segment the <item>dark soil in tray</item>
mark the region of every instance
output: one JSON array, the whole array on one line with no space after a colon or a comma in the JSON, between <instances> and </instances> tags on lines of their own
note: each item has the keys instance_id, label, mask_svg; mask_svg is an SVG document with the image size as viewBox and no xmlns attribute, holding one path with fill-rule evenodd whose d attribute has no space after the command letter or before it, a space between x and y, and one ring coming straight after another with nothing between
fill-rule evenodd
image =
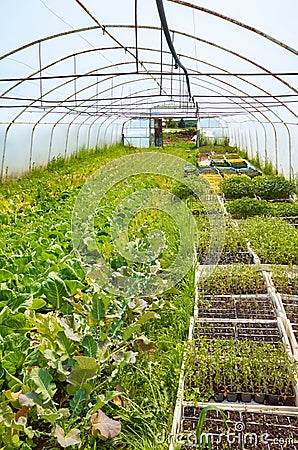
<instances>
[{"instance_id":1,"label":"dark soil in tray","mask_svg":"<svg viewBox=\"0 0 298 450\"><path fill-rule=\"evenodd\" d=\"M240 340L248 340L263 341L273 343L277 343L281 341L281 338L278 327L276 323L269 324L255 323L239 323L237 327L237 338Z\"/></svg>"},{"instance_id":2,"label":"dark soil in tray","mask_svg":"<svg viewBox=\"0 0 298 450\"><path fill-rule=\"evenodd\" d=\"M268 342L274 344L281 342L281 338L278 327L276 322L268 323L248 323L212 322L198 322L194 328L193 336L195 341L200 339L200 336L204 336L208 339L218 338L225 339L229 339L248 340Z\"/></svg>"},{"instance_id":3,"label":"dark soil in tray","mask_svg":"<svg viewBox=\"0 0 298 450\"><path fill-rule=\"evenodd\" d=\"M220 412L211 410L207 412L204 424L203 433L208 433L211 441L213 450L230 449L251 450L249 449L274 450L280 449L293 450L298 450L298 421L297 416L291 415L280 415L272 413L232 411L225 411L226 423ZM199 409L191 406L184 406L179 440L184 435L184 444L181 449L187 450L197 448L195 432L200 411Z\"/></svg>"},{"instance_id":4,"label":"dark soil in tray","mask_svg":"<svg viewBox=\"0 0 298 450\"><path fill-rule=\"evenodd\" d=\"M231 252L224 252L221 256L220 261L219 259L219 264L243 263L246 264L253 264L253 259L252 255L248 252L241 251L237 252L238 251L233 251Z\"/></svg>"},{"instance_id":5,"label":"dark soil in tray","mask_svg":"<svg viewBox=\"0 0 298 450\"><path fill-rule=\"evenodd\" d=\"M292 326L294 333L296 337L297 340L298 336L298 324L292 324Z\"/></svg>"},{"instance_id":6,"label":"dark soil in tray","mask_svg":"<svg viewBox=\"0 0 298 450\"><path fill-rule=\"evenodd\" d=\"M296 296L289 296L285 297L282 297L283 304L288 318L292 323L298 323L298 297Z\"/></svg>"},{"instance_id":7,"label":"dark soil in tray","mask_svg":"<svg viewBox=\"0 0 298 450\"><path fill-rule=\"evenodd\" d=\"M238 263L248 264L252 264L254 263L252 255L248 252L242 251L224 251L221 256L219 260L218 264L223 265ZM205 262L206 254L203 254L199 260L199 263L202 264Z\"/></svg>"},{"instance_id":8,"label":"dark soil in tray","mask_svg":"<svg viewBox=\"0 0 298 450\"><path fill-rule=\"evenodd\" d=\"M267 319L275 319L275 313L271 301L267 298L256 297L252 298L237 298L233 297L219 298L213 297L206 303L200 305L198 315L203 318L224 318L235 319L244 318Z\"/></svg>"},{"instance_id":9,"label":"dark soil in tray","mask_svg":"<svg viewBox=\"0 0 298 450\"><path fill-rule=\"evenodd\" d=\"M233 295L260 294L267 293L267 288L261 273L255 265L249 265L241 263L235 263L222 266L219 265L215 267L211 274L206 278L198 279L198 286L199 292L205 295Z\"/></svg>"},{"instance_id":10,"label":"dark soil in tray","mask_svg":"<svg viewBox=\"0 0 298 450\"><path fill-rule=\"evenodd\" d=\"M289 274L286 273L288 272L282 271L272 274L272 279L278 292L282 294L284 294L294 296L298 296L298 274L295 272L291 272L289 269Z\"/></svg>"}]
</instances>

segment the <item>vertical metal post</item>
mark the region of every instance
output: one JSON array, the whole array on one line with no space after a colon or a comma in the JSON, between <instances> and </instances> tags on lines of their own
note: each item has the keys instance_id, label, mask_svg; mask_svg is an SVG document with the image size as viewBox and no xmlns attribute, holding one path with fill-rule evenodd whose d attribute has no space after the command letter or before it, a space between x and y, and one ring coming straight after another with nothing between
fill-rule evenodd
<instances>
[{"instance_id":1,"label":"vertical metal post","mask_svg":"<svg viewBox=\"0 0 298 450\"><path fill-rule=\"evenodd\" d=\"M291 181L293 173L292 166L292 142L290 130L287 124L285 122L284 124L287 130L288 136L288 141L289 159L289 178Z\"/></svg>"},{"instance_id":2,"label":"vertical metal post","mask_svg":"<svg viewBox=\"0 0 298 450\"><path fill-rule=\"evenodd\" d=\"M76 75L77 71L76 62L76 55L74 55L74 93L75 105L77 108L77 80Z\"/></svg>"},{"instance_id":3,"label":"vertical metal post","mask_svg":"<svg viewBox=\"0 0 298 450\"><path fill-rule=\"evenodd\" d=\"M41 45L41 41L39 41L38 48L39 67L39 72L40 80L39 84L40 92L40 101L41 107L43 107L43 103L42 100L43 96L42 81L42 62Z\"/></svg>"},{"instance_id":4,"label":"vertical metal post","mask_svg":"<svg viewBox=\"0 0 298 450\"><path fill-rule=\"evenodd\" d=\"M50 162L51 158L52 149L53 141L53 137L55 128L57 124L57 121L53 126L51 131L49 147L48 158L48 163Z\"/></svg>"},{"instance_id":5,"label":"vertical metal post","mask_svg":"<svg viewBox=\"0 0 298 450\"><path fill-rule=\"evenodd\" d=\"M249 122L247 126L248 138L249 145L251 152L252 155L254 153L253 144L252 133L250 128L250 124ZM258 149L256 149L256 154L258 158Z\"/></svg>"},{"instance_id":6,"label":"vertical metal post","mask_svg":"<svg viewBox=\"0 0 298 450\"><path fill-rule=\"evenodd\" d=\"M278 154L278 137L275 125L273 124L275 123L270 122L272 126L274 131L275 145L275 159L276 169L275 171L278 176L279 169L278 168L279 161Z\"/></svg>"},{"instance_id":7,"label":"vertical metal post","mask_svg":"<svg viewBox=\"0 0 298 450\"><path fill-rule=\"evenodd\" d=\"M173 76L171 72L171 80L170 87L171 97L171 101L173 98ZM174 63L174 59L172 55L171 71L172 73L173 71ZM173 30L172 37L172 41L174 44L174 32Z\"/></svg>"},{"instance_id":8,"label":"vertical metal post","mask_svg":"<svg viewBox=\"0 0 298 450\"><path fill-rule=\"evenodd\" d=\"M99 100L98 97L98 76L96 79L96 95L97 103L96 109L97 115L99 111L99 107L98 100Z\"/></svg>"},{"instance_id":9,"label":"vertical metal post","mask_svg":"<svg viewBox=\"0 0 298 450\"><path fill-rule=\"evenodd\" d=\"M258 130L255 126L256 143L257 149L257 155L259 155L259 141Z\"/></svg>"},{"instance_id":10,"label":"vertical metal post","mask_svg":"<svg viewBox=\"0 0 298 450\"><path fill-rule=\"evenodd\" d=\"M135 0L135 38L136 56L136 71L138 74L139 70L139 66L138 49L138 16L137 12L138 6L138 0Z\"/></svg>"},{"instance_id":11,"label":"vertical metal post","mask_svg":"<svg viewBox=\"0 0 298 450\"><path fill-rule=\"evenodd\" d=\"M263 122L260 121L259 123L260 123L263 129L264 133L264 146L265 160L265 164L267 164L268 156L267 147L268 149L268 141L266 128Z\"/></svg>"},{"instance_id":12,"label":"vertical metal post","mask_svg":"<svg viewBox=\"0 0 298 450\"><path fill-rule=\"evenodd\" d=\"M181 99L181 79L180 66L179 68L179 107L182 108Z\"/></svg>"},{"instance_id":13,"label":"vertical metal post","mask_svg":"<svg viewBox=\"0 0 298 450\"><path fill-rule=\"evenodd\" d=\"M162 95L162 91L163 77L163 31L161 26L160 43L160 77L160 95Z\"/></svg>"}]
</instances>

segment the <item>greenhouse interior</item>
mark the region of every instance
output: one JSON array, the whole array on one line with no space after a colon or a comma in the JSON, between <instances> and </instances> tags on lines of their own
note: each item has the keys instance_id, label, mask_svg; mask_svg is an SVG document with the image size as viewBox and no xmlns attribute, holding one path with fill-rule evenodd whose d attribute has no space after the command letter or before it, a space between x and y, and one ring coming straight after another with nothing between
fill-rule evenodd
<instances>
[{"instance_id":1,"label":"greenhouse interior","mask_svg":"<svg viewBox=\"0 0 298 450\"><path fill-rule=\"evenodd\" d=\"M176 0L12 0L2 3L0 95L0 450L58 450L62 448L117 450L298 450L298 38L297 29L298 5L296 1Z\"/></svg>"}]
</instances>

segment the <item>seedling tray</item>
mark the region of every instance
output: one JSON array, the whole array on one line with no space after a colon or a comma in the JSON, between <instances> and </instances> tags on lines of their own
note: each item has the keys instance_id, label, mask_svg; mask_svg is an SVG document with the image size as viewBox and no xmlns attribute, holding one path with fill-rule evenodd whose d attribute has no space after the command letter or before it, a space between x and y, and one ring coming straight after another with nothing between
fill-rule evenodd
<instances>
[{"instance_id":1,"label":"seedling tray","mask_svg":"<svg viewBox=\"0 0 298 450\"><path fill-rule=\"evenodd\" d=\"M280 295L278 292L277 297L280 303L280 308L284 315L282 315L284 324L292 349L294 357L298 362L298 296L288 295L284 295L286 294Z\"/></svg>"},{"instance_id":2,"label":"seedling tray","mask_svg":"<svg viewBox=\"0 0 298 450\"><path fill-rule=\"evenodd\" d=\"M285 449L298 450L298 418L297 413L293 408L273 410L266 408L256 411L254 407L250 408L240 409L236 407L226 409L221 407L224 411L226 422L219 411L208 411L204 422L203 433L208 434L213 450L227 449L239 449L244 450L255 449L268 450ZM179 436L180 442L186 441L181 449L192 449L197 448L195 432L201 408L192 406L183 406L181 426Z\"/></svg>"},{"instance_id":3,"label":"seedling tray","mask_svg":"<svg viewBox=\"0 0 298 450\"><path fill-rule=\"evenodd\" d=\"M186 163L184 166L184 177L185 177L193 175L198 175L198 171L197 167L193 164Z\"/></svg>"},{"instance_id":4,"label":"seedling tray","mask_svg":"<svg viewBox=\"0 0 298 450\"><path fill-rule=\"evenodd\" d=\"M241 159L240 155L237 153L229 153L231 154L226 154L225 157L225 159L230 160L237 159Z\"/></svg>"},{"instance_id":5,"label":"seedling tray","mask_svg":"<svg viewBox=\"0 0 298 450\"><path fill-rule=\"evenodd\" d=\"M212 166L208 167L199 167L199 173L200 175L209 174L219 174L218 170L214 167L210 167Z\"/></svg>"},{"instance_id":6,"label":"seedling tray","mask_svg":"<svg viewBox=\"0 0 298 450\"><path fill-rule=\"evenodd\" d=\"M211 160L209 159L202 159L204 160L200 160L198 163L199 168L204 167L210 167L211 165Z\"/></svg>"},{"instance_id":7,"label":"seedling tray","mask_svg":"<svg viewBox=\"0 0 298 450\"><path fill-rule=\"evenodd\" d=\"M213 159L212 157L212 161L211 164L215 166L226 167L230 167L230 163L226 160L222 159Z\"/></svg>"},{"instance_id":8,"label":"seedling tray","mask_svg":"<svg viewBox=\"0 0 298 450\"><path fill-rule=\"evenodd\" d=\"M220 172L222 175L227 175L225 174L232 175L230 174L234 175L237 175L238 173L238 171L234 168L233 167L221 166L219 165L217 168Z\"/></svg>"},{"instance_id":9,"label":"seedling tray","mask_svg":"<svg viewBox=\"0 0 298 450\"><path fill-rule=\"evenodd\" d=\"M203 296L207 303L201 303L198 307L198 317L215 318L244 319L254 318L257 319L275 319L275 312L271 301L268 296L260 296L257 295L253 296L227 296L223 298L222 296Z\"/></svg>"},{"instance_id":10,"label":"seedling tray","mask_svg":"<svg viewBox=\"0 0 298 450\"><path fill-rule=\"evenodd\" d=\"M208 339L218 338L225 339L250 340L264 342L268 342L273 344L277 344L282 341L289 346L288 340L284 338L285 332L281 318L274 320L253 321L251 318L249 321L245 320L230 320L228 321L212 319L207 319L199 318L195 323L193 334L193 338L195 342L202 336L206 337Z\"/></svg>"},{"instance_id":11,"label":"seedling tray","mask_svg":"<svg viewBox=\"0 0 298 450\"><path fill-rule=\"evenodd\" d=\"M233 161L230 162L232 167L237 168L235 169L240 169L247 168L248 166L247 162L243 160L244 161L235 162L237 161L233 162Z\"/></svg>"},{"instance_id":12,"label":"seedling tray","mask_svg":"<svg viewBox=\"0 0 298 450\"><path fill-rule=\"evenodd\" d=\"M240 251L234 250L236 251L226 251L222 253L219 261L218 264L222 265L226 265L234 263L254 264L254 260L253 257L250 252L244 251ZM204 261L205 256L202 256L200 262Z\"/></svg>"},{"instance_id":13,"label":"seedling tray","mask_svg":"<svg viewBox=\"0 0 298 450\"><path fill-rule=\"evenodd\" d=\"M254 262L253 257L249 252L241 251L229 251L222 253L221 257L219 261L219 264L224 264L222 265L233 263L238 263L253 264Z\"/></svg>"},{"instance_id":14,"label":"seedling tray","mask_svg":"<svg viewBox=\"0 0 298 450\"><path fill-rule=\"evenodd\" d=\"M255 177L263 175L261 174L263 173L259 171L250 167L246 168L243 168L239 169L239 172L242 174L244 174L251 178L255 178Z\"/></svg>"}]
</instances>

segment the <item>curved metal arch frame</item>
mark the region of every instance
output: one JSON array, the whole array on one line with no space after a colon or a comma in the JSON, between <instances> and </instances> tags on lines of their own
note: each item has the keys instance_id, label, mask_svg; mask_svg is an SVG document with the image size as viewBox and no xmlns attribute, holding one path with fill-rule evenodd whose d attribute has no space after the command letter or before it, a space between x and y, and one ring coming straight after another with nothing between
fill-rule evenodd
<instances>
[{"instance_id":1,"label":"curved metal arch frame","mask_svg":"<svg viewBox=\"0 0 298 450\"><path fill-rule=\"evenodd\" d=\"M298 56L298 51L279 40L268 34L261 31L254 27L252 27L240 21L236 20L224 15L203 7L192 4L183 0L168 0L168 1L187 7L209 14L238 26L249 31L261 36L262 37L290 52Z\"/></svg>"},{"instance_id":2,"label":"curved metal arch frame","mask_svg":"<svg viewBox=\"0 0 298 450\"><path fill-rule=\"evenodd\" d=\"M280 101L278 98L261 88L259 86L248 81L239 76L236 77L240 79L242 79L241 80L250 84L268 94L291 112L293 113L294 112L283 103L285 102ZM84 54L90 51L94 51L97 49L93 49L91 50L79 52L75 54L69 55L56 61L49 65L43 67L42 70L43 70L54 65L67 59L75 55ZM58 89L62 86L68 83L63 83L60 85L53 89ZM13 89L16 85L4 92L6 93ZM202 63L207 64L209 64L204 61L196 60ZM114 47L112 48L108 48L109 50L114 49L118 49L118 47ZM224 71L224 69L220 68L220 70L221 70L228 74L229 73L228 71ZM98 83L93 83L95 84L88 85L91 87L97 84ZM106 66L105 68L117 66L115 65L111 66ZM145 50L154 51L151 49L146 48ZM191 58L189 57L187 58L194 59L195 61L195 58ZM28 78L33 75L35 74L31 74ZM48 92L44 94L46 95L50 92ZM36 100L37 101L41 100L40 99L40 98ZM104 48L99 49L102 50L106 48ZM70 80L71 83L74 80ZM235 89L239 89L236 87L235 85ZM124 63L119 63L118 65ZM158 50L154 50L155 51L160 51ZM213 67L217 67L215 66L213 65ZM18 82L17 85L19 84ZM54 90L50 91L51 92Z\"/></svg>"},{"instance_id":3,"label":"curved metal arch frame","mask_svg":"<svg viewBox=\"0 0 298 450\"><path fill-rule=\"evenodd\" d=\"M52 130L51 137L51 141L52 143L53 130L54 132L55 125L56 125L58 124L54 124L54 126ZM84 88L85 89L87 89L91 86L89 85ZM78 126L80 127L84 124L82 123ZM234 87L233 85L232 87L236 89L235 85ZM232 102L236 104L238 103L236 102ZM35 128L35 127L33 129L33 133ZM49 154L50 156L50 152L49 150ZM44 114L46 115L49 113ZM248 104L250 103L248 102L247 102ZM39 123L41 121L40 119ZM36 124L35 126L37 125L37 122ZM106 80L105 78L104 81ZM61 87L60 85L59 87ZM243 90L242 92L244 92ZM51 149L51 146L50 147Z\"/></svg>"},{"instance_id":4,"label":"curved metal arch frame","mask_svg":"<svg viewBox=\"0 0 298 450\"><path fill-rule=\"evenodd\" d=\"M298 91L290 84L276 75L272 74L269 70L242 55L235 52L219 45L199 38L190 34L185 33L175 30L171 30L172 33L174 33L197 40L220 49L240 58L259 68L277 79L291 89L296 93L298 93ZM51 39L68 36L70 34L79 33L85 31L95 30L99 28L95 26L96 27L87 27L76 30L73 30L69 32L61 33L54 35L38 40L26 45L19 48L0 57L0 60L10 55L29 47ZM106 25L103 29L112 28L133 28L133 25ZM145 26L139 26L140 29L146 29L151 30L160 31L159 27ZM68 57L76 55L74 52L73 54L61 59L60 61L65 59ZM41 68L42 71L49 67L49 65ZM125 47L125 50L128 50L133 47ZM32 73L27 79L32 77L33 75ZM40 72L38 69L35 74ZM129 53L134 56L133 52ZM78 52L77 54L83 53L82 52ZM95 51L93 49L89 51Z\"/></svg>"},{"instance_id":5,"label":"curved metal arch frame","mask_svg":"<svg viewBox=\"0 0 298 450\"><path fill-rule=\"evenodd\" d=\"M246 25L240 22L235 21L232 19L214 12L205 8L197 7L195 5L189 4L185 4L188 2L184 2L179 0L168 0L177 3L184 4L184 6L194 7L192 8L197 9L198 9L221 18L235 24L254 32L277 44L289 51L293 53L298 54L298 52L282 43L282 42L278 41L262 32ZM222 50L228 51L230 53L235 55L235 52L231 51L228 50L214 43L213 43L199 39L200 40L205 43L212 45ZM271 74L273 76L278 79L278 81L282 82L284 84L289 87L296 93L298 92L294 87L289 84L284 80L281 79L275 75ZM78 30L74 30L72 31L58 34L54 37L59 37L68 35L74 33L79 32ZM87 27L83 29L80 29L81 32L89 30L88 31L97 29L99 27L95 26L97 27ZM236 54L236 56L240 57L243 59L256 65L256 64L249 60L243 56ZM49 36L45 38L42 41L45 41L53 38L53 36ZM283 121L282 123L285 125L288 131L289 136L290 136L290 132L288 127L286 123ZM31 43L27 45L20 48L21 49L23 49L33 44ZM186 33L180 33L177 31L174 32L179 34L186 35ZM261 68L261 69L266 71L266 69L261 66L256 66ZM40 40L33 42L39 44L42 40ZM18 51L18 49L15 50L9 54L12 54ZM290 110L284 103L283 106L287 108L290 112ZM2 59L6 56L8 56L8 54L1 57L0 58L1 59ZM239 90L239 88L232 86L235 89ZM297 118L296 112L295 114L292 110L292 112ZM105 31L108 26L105 26L104 29ZM159 30L159 28L152 27L150 27ZM130 54L134 57L136 56L132 53ZM100 29L104 27L100 25ZM117 66L116 63L113 67ZM187 37L191 37L191 36L187 35ZM126 46L124 50L127 50ZM78 2L76 3L82 3L80 2L76 1ZM194 37L192 35L192 38L196 38ZM261 112L257 110L257 112L259 112L260 113ZM120 47L116 47L119 48L120 50ZM259 85L258 88L260 89ZM273 96L270 97L274 98ZM268 122L272 123L271 121ZM70 57L69 54L68 57ZM267 109L270 110L270 108Z\"/></svg>"}]
</instances>

